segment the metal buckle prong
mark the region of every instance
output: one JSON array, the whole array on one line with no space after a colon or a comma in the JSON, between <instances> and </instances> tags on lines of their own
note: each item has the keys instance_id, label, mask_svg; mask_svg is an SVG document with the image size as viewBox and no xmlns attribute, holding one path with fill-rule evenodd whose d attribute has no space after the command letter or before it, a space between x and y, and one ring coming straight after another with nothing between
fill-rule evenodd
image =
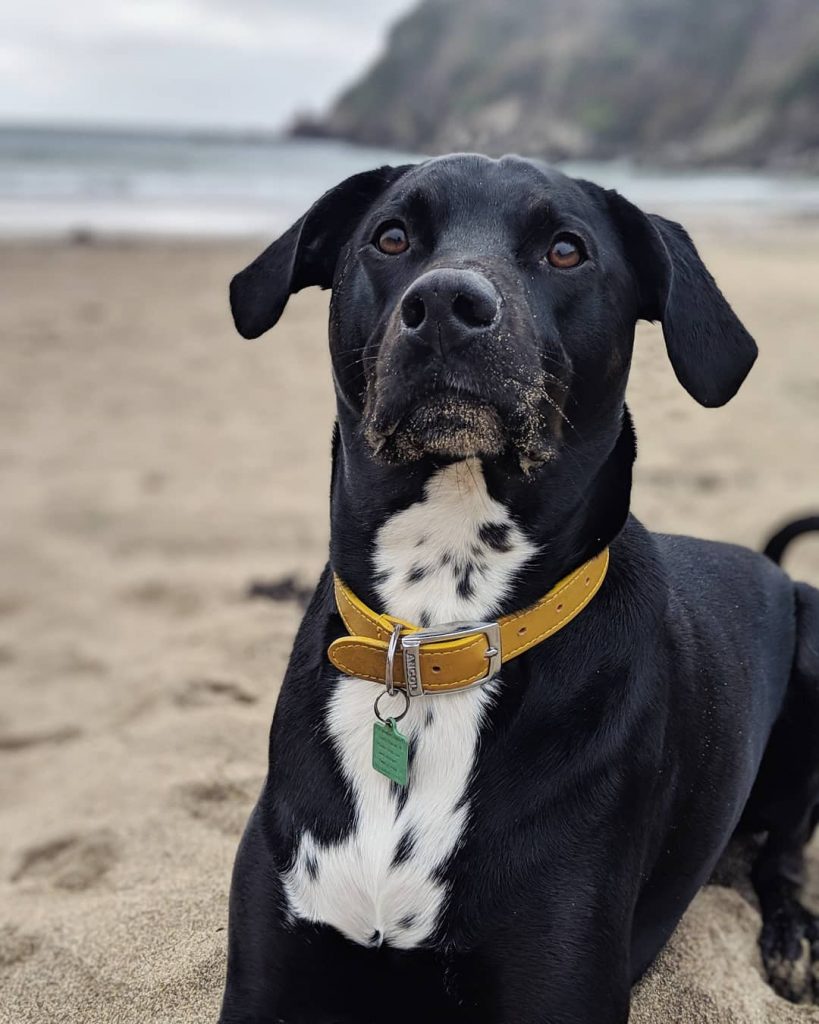
<instances>
[{"instance_id":1,"label":"metal buckle prong","mask_svg":"<svg viewBox=\"0 0 819 1024\"><path fill-rule=\"evenodd\" d=\"M400 637L404 658L405 677L407 692L411 697L423 695L424 691L421 670L421 649L423 645L482 635L486 636L488 647L484 654L489 663L486 675L475 681L475 685L486 682L498 672L502 663L502 653L500 627L497 622L467 622L444 623L439 626L413 632Z\"/></svg>"}]
</instances>

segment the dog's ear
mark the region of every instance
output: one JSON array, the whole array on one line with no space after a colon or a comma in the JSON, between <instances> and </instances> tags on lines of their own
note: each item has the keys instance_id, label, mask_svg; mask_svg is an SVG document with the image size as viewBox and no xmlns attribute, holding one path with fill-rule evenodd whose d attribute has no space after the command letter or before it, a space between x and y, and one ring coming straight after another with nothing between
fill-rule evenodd
<instances>
[{"instance_id":1,"label":"dog's ear","mask_svg":"<svg viewBox=\"0 0 819 1024\"><path fill-rule=\"evenodd\" d=\"M757 356L757 346L735 314L702 261L690 237L680 225L657 215L647 215L615 192L606 192L607 202L621 233L628 258L635 272L640 292L640 318L661 322L669 358L680 384L704 407L722 406L734 396L750 370Z\"/></svg>"},{"instance_id":2,"label":"dog's ear","mask_svg":"<svg viewBox=\"0 0 819 1024\"><path fill-rule=\"evenodd\" d=\"M358 220L376 197L414 165L396 167L386 166L352 176L321 196L305 214L231 281L230 290L231 309L237 330L244 338L256 338L274 326L281 316L290 295L312 284L326 289L331 286L339 253L353 231Z\"/></svg>"}]
</instances>

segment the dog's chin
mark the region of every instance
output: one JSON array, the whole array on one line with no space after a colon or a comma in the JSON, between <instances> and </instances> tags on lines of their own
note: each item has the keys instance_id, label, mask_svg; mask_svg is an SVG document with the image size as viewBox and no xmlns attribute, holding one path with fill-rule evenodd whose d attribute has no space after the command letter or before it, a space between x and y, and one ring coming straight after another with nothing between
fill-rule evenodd
<instances>
[{"instance_id":1,"label":"dog's chin","mask_svg":"<svg viewBox=\"0 0 819 1024\"><path fill-rule=\"evenodd\" d=\"M385 437L370 429L367 433L368 440L378 457L392 463L405 463L433 457L449 460L458 460L476 457L490 458L499 456L509 444L500 415L495 407L475 399L458 396L440 395L422 402L404 415L390 435Z\"/></svg>"}]
</instances>

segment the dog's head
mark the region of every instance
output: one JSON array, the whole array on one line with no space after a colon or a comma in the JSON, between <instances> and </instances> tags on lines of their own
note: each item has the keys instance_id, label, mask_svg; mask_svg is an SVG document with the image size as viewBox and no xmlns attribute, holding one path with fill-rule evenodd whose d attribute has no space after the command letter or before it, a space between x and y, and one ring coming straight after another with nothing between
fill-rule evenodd
<instances>
[{"instance_id":1,"label":"dog's head","mask_svg":"<svg viewBox=\"0 0 819 1024\"><path fill-rule=\"evenodd\" d=\"M333 289L330 335L334 372L340 402L354 417L362 439L376 457L395 463L422 459L507 458L526 469L556 459L569 430L586 437L621 409L637 319L661 320L670 361L681 384L703 406L721 406L733 396L755 361L756 347L722 295L685 231L678 224L644 213L618 195L526 159L456 155L400 167L384 167L349 178L327 193L231 283L231 304L237 328L244 337L257 337L277 323L290 294L310 285Z\"/></svg>"}]
</instances>

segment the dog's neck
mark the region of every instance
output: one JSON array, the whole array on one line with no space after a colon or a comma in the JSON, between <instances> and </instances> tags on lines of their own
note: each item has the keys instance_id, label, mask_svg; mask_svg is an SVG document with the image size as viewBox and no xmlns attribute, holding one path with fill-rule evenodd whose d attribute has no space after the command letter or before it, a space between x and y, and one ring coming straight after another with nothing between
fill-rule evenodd
<instances>
[{"instance_id":1,"label":"dog's neck","mask_svg":"<svg viewBox=\"0 0 819 1024\"><path fill-rule=\"evenodd\" d=\"M370 607L420 625L499 616L531 604L570 571L612 542L628 516L635 443L629 413L624 407L621 423L593 447L586 446L583 460L572 453L525 476L493 462L474 459L442 466L422 462L401 466L384 465L373 459L341 415L335 438L331 500L331 562L334 570Z\"/></svg>"}]
</instances>

